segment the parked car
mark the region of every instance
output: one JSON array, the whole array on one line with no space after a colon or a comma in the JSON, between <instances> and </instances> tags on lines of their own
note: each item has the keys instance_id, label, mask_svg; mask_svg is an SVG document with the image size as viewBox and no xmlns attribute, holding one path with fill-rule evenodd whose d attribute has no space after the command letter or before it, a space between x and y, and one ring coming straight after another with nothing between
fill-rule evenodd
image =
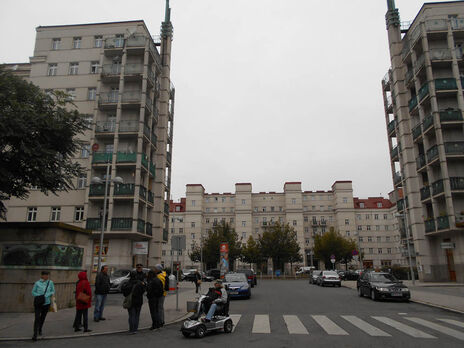
<instances>
[{"instance_id":1,"label":"parked car","mask_svg":"<svg viewBox=\"0 0 464 348\"><path fill-rule=\"evenodd\" d=\"M231 272L226 274L224 280L224 284L228 289L229 296L232 298L240 297L244 297L248 299L251 297L251 286L249 285L247 277L244 273L239 273Z\"/></svg>"},{"instance_id":2,"label":"parked car","mask_svg":"<svg viewBox=\"0 0 464 348\"><path fill-rule=\"evenodd\" d=\"M129 280L130 269L116 269L115 271L110 274L110 292L117 292L117 293L121 292L122 285L127 281Z\"/></svg>"},{"instance_id":3,"label":"parked car","mask_svg":"<svg viewBox=\"0 0 464 348\"><path fill-rule=\"evenodd\" d=\"M358 272L357 274L355 270L348 270L345 274L345 280L358 280L359 277Z\"/></svg>"},{"instance_id":4,"label":"parked car","mask_svg":"<svg viewBox=\"0 0 464 348\"><path fill-rule=\"evenodd\" d=\"M309 267L304 266L306 267L301 267L296 271L296 275L306 274L310 274L311 270L315 269L315 267L313 266L307 266Z\"/></svg>"},{"instance_id":5,"label":"parked car","mask_svg":"<svg viewBox=\"0 0 464 348\"><path fill-rule=\"evenodd\" d=\"M201 271L202 275L202 281L211 282L215 280L216 278L213 276L206 274L208 273L202 272Z\"/></svg>"},{"instance_id":6,"label":"parked car","mask_svg":"<svg viewBox=\"0 0 464 348\"><path fill-rule=\"evenodd\" d=\"M313 270L310 272L309 279L309 283L312 284L317 284L317 280L320 275L321 275L322 271L320 270Z\"/></svg>"},{"instance_id":7,"label":"parked car","mask_svg":"<svg viewBox=\"0 0 464 348\"><path fill-rule=\"evenodd\" d=\"M206 272L207 275L213 277L213 279L219 279L220 277L220 270L218 269L211 269Z\"/></svg>"},{"instance_id":8,"label":"parked car","mask_svg":"<svg viewBox=\"0 0 464 348\"><path fill-rule=\"evenodd\" d=\"M195 278L195 271L196 273L197 269L183 269L181 273L181 281L193 281Z\"/></svg>"},{"instance_id":9,"label":"parked car","mask_svg":"<svg viewBox=\"0 0 464 348\"><path fill-rule=\"evenodd\" d=\"M331 285L335 287L336 286L340 287L341 285L341 281L336 271L322 271L320 275L318 276L317 280L317 284L320 286Z\"/></svg>"},{"instance_id":10,"label":"parked car","mask_svg":"<svg viewBox=\"0 0 464 348\"><path fill-rule=\"evenodd\" d=\"M341 280L345 280L346 278L346 276L347 272L343 270L338 270L336 271L339 276Z\"/></svg>"},{"instance_id":11,"label":"parked car","mask_svg":"<svg viewBox=\"0 0 464 348\"><path fill-rule=\"evenodd\" d=\"M254 271L250 269L240 269L242 270L237 270L236 273L243 273L245 274L247 278L249 283L250 283L251 287L255 287L253 286L257 285L257 279L256 275Z\"/></svg>"},{"instance_id":12,"label":"parked car","mask_svg":"<svg viewBox=\"0 0 464 348\"><path fill-rule=\"evenodd\" d=\"M365 272L356 283L359 297L368 296L374 301L382 299L397 299L407 301L409 301L411 295L409 289L399 280L389 273L383 272Z\"/></svg>"}]
</instances>

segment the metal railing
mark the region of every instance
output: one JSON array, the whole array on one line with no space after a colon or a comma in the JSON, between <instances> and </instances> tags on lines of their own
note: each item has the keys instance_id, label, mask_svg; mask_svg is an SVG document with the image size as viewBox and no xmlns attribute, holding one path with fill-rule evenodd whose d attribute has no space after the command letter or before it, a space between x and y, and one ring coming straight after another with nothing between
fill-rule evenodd
<instances>
[{"instance_id":1,"label":"metal railing","mask_svg":"<svg viewBox=\"0 0 464 348\"><path fill-rule=\"evenodd\" d=\"M95 132L100 133L114 133L116 128L116 123L113 121L99 121L97 122L96 123L96 127Z\"/></svg>"},{"instance_id":2,"label":"metal railing","mask_svg":"<svg viewBox=\"0 0 464 348\"><path fill-rule=\"evenodd\" d=\"M425 64L425 55L422 54L416 61L416 62L414 70L416 74Z\"/></svg>"},{"instance_id":3,"label":"metal railing","mask_svg":"<svg viewBox=\"0 0 464 348\"><path fill-rule=\"evenodd\" d=\"M146 168L148 168L148 156L144 153L142 153L141 162L142 165Z\"/></svg>"},{"instance_id":4,"label":"metal railing","mask_svg":"<svg viewBox=\"0 0 464 348\"><path fill-rule=\"evenodd\" d=\"M138 35L136 36L132 36L126 39L126 46L129 47L144 47L147 39L145 36Z\"/></svg>"},{"instance_id":5,"label":"metal railing","mask_svg":"<svg viewBox=\"0 0 464 348\"><path fill-rule=\"evenodd\" d=\"M464 155L464 142L445 142L444 145L445 149L445 153L451 155Z\"/></svg>"},{"instance_id":6,"label":"metal railing","mask_svg":"<svg viewBox=\"0 0 464 348\"><path fill-rule=\"evenodd\" d=\"M167 242L168 240L168 231L165 227L163 230L163 241Z\"/></svg>"},{"instance_id":7,"label":"metal railing","mask_svg":"<svg viewBox=\"0 0 464 348\"><path fill-rule=\"evenodd\" d=\"M413 71L411 70L407 70L405 76L405 81L407 85L412 79L413 79L414 75Z\"/></svg>"},{"instance_id":8,"label":"metal railing","mask_svg":"<svg viewBox=\"0 0 464 348\"><path fill-rule=\"evenodd\" d=\"M437 229L439 230L448 229L450 226L449 221L449 217L447 216L440 216L436 218L437 222Z\"/></svg>"},{"instance_id":9,"label":"metal railing","mask_svg":"<svg viewBox=\"0 0 464 348\"><path fill-rule=\"evenodd\" d=\"M446 19L430 19L432 20L427 20L425 23L426 30L429 31L447 31L448 29L448 20Z\"/></svg>"},{"instance_id":10,"label":"metal railing","mask_svg":"<svg viewBox=\"0 0 464 348\"><path fill-rule=\"evenodd\" d=\"M433 115L432 114L425 116L423 123L423 129L425 133L430 127L434 125Z\"/></svg>"},{"instance_id":11,"label":"metal railing","mask_svg":"<svg viewBox=\"0 0 464 348\"><path fill-rule=\"evenodd\" d=\"M150 139L150 136L151 132L149 126L146 124L144 124L143 131L144 135L149 139Z\"/></svg>"},{"instance_id":12,"label":"metal railing","mask_svg":"<svg viewBox=\"0 0 464 348\"><path fill-rule=\"evenodd\" d=\"M452 18L451 21L451 26L453 30L464 30L464 19L462 18Z\"/></svg>"},{"instance_id":13,"label":"metal railing","mask_svg":"<svg viewBox=\"0 0 464 348\"><path fill-rule=\"evenodd\" d=\"M464 190L464 177L450 177L450 184L451 190Z\"/></svg>"},{"instance_id":14,"label":"metal railing","mask_svg":"<svg viewBox=\"0 0 464 348\"><path fill-rule=\"evenodd\" d=\"M393 100L391 95L388 95L386 99L386 104L387 110L391 109L393 106Z\"/></svg>"},{"instance_id":15,"label":"metal railing","mask_svg":"<svg viewBox=\"0 0 464 348\"><path fill-rule=\"evenodd\" d=\"M435 88L437 91L442 90L453 90L457 89L457 85L456 80L455 78L439 78L441 79L436 79L434 80L435 86Z\"/></svg>"},{"instance_id":16,"label":"metal railing","mask_svg":"<svg viewBox=\"0 0 464 348\"><path fill-rule=\"evenodd\" d=\"M171 163L172 156L170 152L167 152L166 154L166 158L167 162Z\"/></svg>"},{"instance_id":17,"label":"metal railing","mask_svg":"<svg viewBox=\"0 0 464 348\"><path fill-rule=\"evenodd\" d=\"M114 154L107 152L93 152L92 159L92 163L107 163L112 161L112 155Z\"/></svg>"},{"instance_id":18,"label":"metal railing","mask_svg":"<svg viewBox=\"0 0 464 348\"><path fill-rule=\"evenodd\" d=\"M101 93L99 97L99 103L102 104L107 104L112 103L110 104L117 103L118 101L118 92L110 92L108 93Z\"/></svg>"},{"instance_id":19,"label":"metal railing","mask_svg":"<svg viewBox=\"0 0 464 348\"><path fill-rule=\"evenodd\" d=\"M139 196L145 200L146 200L147 193L147 189L143 186L140 186L139 189Z\"/></svg>"},{"instance_id":20,"label":"metal railing","mask_svg":"<svg viewBox=\"0 0 464 348\"><path fill-rule=\"evenodd\" d=\"M133 103L140 103L141 99L141 91L139 90L137 91L125 91L122 95L122 102Z\"/></svg>"},{"instance_id":21,"label":"metal railing","mask_svg":"<svg viewBox=\"0 0 464 348\"><path fill-rule=\"evenodd\" d=\"M90 184L89 189L89 196L104 196L105 192L105 184ZM108 188L108 194L109 192L109 186Z\"/></svg>"},{"instance_id":22,"label":"metal railing","mask_svg":"<svg viewBox=\"0 0 464 348\"><path fill-rule=\"evenodd\" d=\"M146 229L145 233L150 236L152 236L152 224L148 222L147 221L146 226L145 224Z\"/></svg>"},{"instance_id":23,"label":"metal railing","mask_svg":"<svg viewBox=\"0 0 464 348\"><path fill-rule=\"evenodd\" d=\"M114 195L133 195L135 191L135 184L131 183L126 183L128 184L115 184L114 189Z\"/></svg>"},{"instance_id":24,"label":"metal railing","mask_svg":"<svg viewBox=\"0 0 464 348\"><path fill-rule=\"evenodd\" d=\"M149 169L150 174L154 177L155 177L155 166L154 164L150 162Z\"/></svg>"},{"instance_id":25,"label":"metal railing","mask_svg":"<svg viewBox=\"0 0 464 348\"><path fill-rule=\"evenodd\" d=\"M150 191L148 191L148 202L153 203L154 203L154 193Z\"/></svg>"},{"instance_id":26,"label":"metal railing","mask_svg":"<svg viewBox=\"0 0 464 348\"><path fill-rule=\"evenodd\" d=\"M428 186L424 186L424 187L420 189L420 194L421 200L424 200L430 197L430 187Z\"/></svg>"},{"instance_id":27,"label":"metal railing","mask_svg":"<svg viewBox=\"0 0 464 348\"><path fill-rule=\"evenodd\" d=\"M450 60L452 59L452 55L450 50L446 48L444 49L439 49L435 48L437 49L431 49L430 52L430 59L433 60Z\"/></svg>"},{"instance_id":28,"label":"metal railing","mask_svg":"<svg viewBox=\"0 0 464 348\"><path fill-rule=\"evenodd\" d=\"M153 103L149 95L147 95L146 98L146 105L149 111L151 112L153 109Z\"/></svg>"},{"instance_id":29,"label":"metal railing","mask_svg":"<svg viewBox=\"0 0 464 348\"><path fill-rule=\"evenodd\" d=\"M151 136L151 142L156 145L157 143L157 138L156 134L152 133Z\"/></svg>"},{"instance_id":30,"label":"metal railing","mask_svg":"<svg viewBox=\"0 0 464 348\"><path fill-rule=\"evenodd\" d=\"M395 129L396 125L396 121L394 120L393 120L389 122L387 128L388 134L392 133Z\"/></svg>"},{"instance_id":31,"label":"metal railing","mask_svg":"<svg viewBox=\"0 0 464 348\"><path fill-rule=\"evenodd\" d=\"M418 94L419 100L421 100L429 94L429 88L428 83L426 83L420 87Z\"/></svg>"},{"instance_id":32,"label":"metal railing","mask_svg":"<svg viewBox=\"0 0 464 348\"><path fill-rule=\"evenodd\" d=\"M133 221L132 218L112 218L111 221L111 230L131 230L132 228Z\"/></svg>"},{"instance_id":33,"label":"metal railing","mask_svg":"<svg viewBox=\"0 0 464 348\"><path fill-rule=\"evenodd\" d=\"M426 165L426 158L424 154L421 154L417 157L416 162L417 168L418 170Z\"/></svg>"},{"instance_id":34,"label":"metal railing","mask_svg":"<svg viewBox=\"0 0 464 348\"><path fill-rule=\"evenodd\" d=\"M417 105L418 103L417 98L416 96L412 96L408 103L408 105L409 111L413 110Z\"/></svg>"},{"instance_id":35,"label":"metal railing","mask_svg":"<svg viewBox=\"0 0 464 348\"><path fill-rule=\"evenodd\" d=\"M444 190L443 178L432 183L431 187L432 189L432 194L435 195L439 194L445 191Z\"/></svg>"},{"instance_id":36,"label":"metal railing","mask_svg":"<svg viewBox=\"0 0 464 348\"><path fill-rule=\"evenodd\" d=\"M141 64L131 63L133 64L125 64L124 74L143 74L143 72L144 66Z\"/></svg>"},{"instance_id":37,"label":"metal railing","mask_svg":"<svg viewBox=\"0 0 464 348\"><path fill-rule=\"evenodd\" d=\"M426 233L435 232L436 230L435 224L435 220L432 217L432 219L424 221L425 229Z\"/></svg>"},{"instance_id":38,"label":"metal railing","mask_svg":"<svg viewBox=\"0 0 464 348\"><path fill-rule=\"evenodd\" d=\"M114 37L112 38L108 38L105 40L105 44L104 47L108 49L117 48L123 48L124 46L124 38L120 37Z\"/></svg>"},{"instance_id":39,"label":"metal railing","mask_svg":"<svg viewBox=\"0 0 464 348\"><path fill-rule=\"evenodd\" d=\"M105 75L119 75L121 72L121 65L119 64L106 64L102 66L102 74Z\"/></svg>"},{"instance_id":40,"label":"metal railing","mask_svg":"<svg viewBox=\"0 0 464 348\"><path fill-rule=\"evenodd\" d=\"M139 121L131 120L121 120L119 124L119 132L138 132L139 126Z\"/></svg>"},{"instance_id":41,"label":"metal railing","mask_svg":"<svg viewBox=\"0 0 464 348\"><path fill-rule=\"evenodd\" d=\"M86 221L86 229L93 230L100 230L101 228L101 218L87 218Z\"/></svg>"},{"instance_id":42,"label":"metal railing","mask_svg":"<svg viewBox=\"0 0 464 348\"><path fill-rule=\"evenodd\" d=\"M393 180L395 185L401 182L402 181L402 177L400 172L395 172L393 178Z\"/></svg>"},{"instance_id":43,"label":"metal railing","mask_svg":"<svg viewBox=\"0 0 464 348\"><path fill-rule=\"evenodd\" d=\"M169 203L165 203L164 206L164 213L168 215L169 215Z\"/></svg>"},{"instance_id":44,"label":"metal railing","mask_svg":"<svg viewBox=\"0 0 464 348\"><path fill-rule=\"evenodd\" d=\"M445 110L439 112L441 122L464 121L463 120L463 118L461 110Z\"/></svg>"},{"instance_id":45,"label":"metal railing","mask_svg":"<svg viewBox=\"0 0 464 348\"><path fill-rule=\"evenodd\" d=\"M117 157L116 162L119 163L136 163L137 153L130 152L117 152Z\"/></svg>"},{"instance_id":46,"label":"metal railing","mask_svg":"<svg viewBox=\"0 0 464 348\"><path fill-rule=\"evenodd\" d=\"M398 146L394 146L391 151L391 158L394 158L398 156Z\"/></svg>"},{"instance_id":47,"label":"metal railing","mask_svg":"<svg viewBox=\"0 0 464 348\"><path fill-rule=\"evenodd\" d=\"M419 124L415 126L412 130L413 138L414 140L419 137L422 133L422 131L421 124Z\"/></svg>"},{"instance_id":48,"label":"metal railing","mask_svg":"<svg viewBox=\"0 0 464 348\"><path fill-rule=\"evenodd\" d=\"M138 219L137 222L137 232L144 233L145 233L145 221L142 219Z\"/></svg>"},{"instance_id":49,"label":"metal railing","mask_svg":"<svg viewBox=\"0 0 464 348\"><path fill-rule=\"evenodd\" d=\"M428 163L429 162L430 162L436 158L437 158L439 154L438 151L438 147L439 146L435 145L428 149L426 153Z\"/></svg>"}]
</instances>

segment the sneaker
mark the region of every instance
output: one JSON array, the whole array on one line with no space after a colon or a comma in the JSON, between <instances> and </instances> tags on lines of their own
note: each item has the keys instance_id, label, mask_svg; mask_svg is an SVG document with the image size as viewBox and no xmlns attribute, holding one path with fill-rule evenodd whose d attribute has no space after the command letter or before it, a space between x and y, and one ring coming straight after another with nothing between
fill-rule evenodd
<instances>
[{"instance_id":1,"label":"sneaker","mask_svg":"<svg viewBox=\"0 0 464 348\"><path fill-rule=\"evenodd\" d=\"M82 330L79 328L74 328L74 332L78 332Z\"/></svg>"},{"instance_id":2,"label":"sneaker","mask_svg":"<svg viewBox=\"0 0 464 348\"><path fill-rule=\"evenodd\" d=\"M107 319L103 317L102 317L98 320L103 321Z\"/></svg>"},{"instance_id":3,"label":"sneaker","mask_svg":"<svg viewBox=\"0 0 464 348\"><path fill-rule=\"evenodd\" d=\"M37 341L37 337L35 334L32 338L33 341Z\"/></svg>"},{"instance_id":4,"label":"sneaker","mask_svg":"<svg viewBox=\"0 0 464 348\"><path fill-rule=\"evenodd\" d=\"M94 322L99 322L99 319L94 318ZM100 318L100 320L101 320L101 319Z\"/></svg>"},{"instance_id":5,"label":"sneaker","mask_svg":"<svg viewBox=\"0 0 464 348\"><path fill-rule=\"evenodd\" d=\"M40 336L42 336L42 330L40 330L38 334Z\"/></svg>"},{"instance_id":6,"label":"sneaker","mask_svg":"<svg viewBox=\"0 0 464 348\"><path fill-rule=\"evenodd\" d=\"M85 333L90 332L92 332L92 330L90 329L85 329L84 331Z\"/></svg>"}]
</instances>

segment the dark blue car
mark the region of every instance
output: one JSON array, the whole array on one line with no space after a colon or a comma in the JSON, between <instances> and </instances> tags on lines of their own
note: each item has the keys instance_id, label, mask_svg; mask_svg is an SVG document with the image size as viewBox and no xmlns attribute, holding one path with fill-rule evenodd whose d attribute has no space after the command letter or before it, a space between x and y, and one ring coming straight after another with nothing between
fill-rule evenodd
<instances>
[{"instance_id":1,"label":"dark blue car","mask_svg":"<svg viewBox=\"0 0 464 348\"><path fill-rule=\"evenodd\" d=\"M248 299L251 297L251 287L248 282L246 275L242 273L226 273L224 281L224 285L228 288L229 296L232 298L244 297Z\"/></svg>"}]
</instances>

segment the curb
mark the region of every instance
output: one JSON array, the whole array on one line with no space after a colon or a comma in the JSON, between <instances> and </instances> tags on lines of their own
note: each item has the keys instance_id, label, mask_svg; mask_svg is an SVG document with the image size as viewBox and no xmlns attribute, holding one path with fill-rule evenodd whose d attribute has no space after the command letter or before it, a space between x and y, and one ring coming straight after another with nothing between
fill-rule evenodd
<instances>
[{"instance_id":1,"label":"curb","mask_svg":"<svg viewBox=\"0 0 464 348\"><path fill-rule=\"evenodd\" d=\"M68 335L59 336L39 337L38 336L37 341L54 340L64 339L81 338L114 334L126 333L129 331L126 329L124 330L117 330L111 331L90 333L86 334ZM12 338L0 338L0 342L17 341L31 341L31 337L20 337L16 338L10 337ZM163 325L168 326L175 324L188 318L192 314L188 313ZM147 331L151 328L148 325L147 327L139 328L138 331ZM158 331L158 329L152 331Z\"/></svg>"},{"instance_id":2,"label":"curb","mask_svg":"<svg viewBox=\"0 0 464 348\"><path fill-rule=\"evenodd\" d=\"M409 302L411 302L427 306L437 308L455 313L462 314L464 314L464 311L462 311L448 307L439 305L433 303L422 301L417 300L413 299L410 299ZM344 287L348 289L355 290L357 289L355 289L342 284L342 287Z\"/></svg>"}]
</instances>

